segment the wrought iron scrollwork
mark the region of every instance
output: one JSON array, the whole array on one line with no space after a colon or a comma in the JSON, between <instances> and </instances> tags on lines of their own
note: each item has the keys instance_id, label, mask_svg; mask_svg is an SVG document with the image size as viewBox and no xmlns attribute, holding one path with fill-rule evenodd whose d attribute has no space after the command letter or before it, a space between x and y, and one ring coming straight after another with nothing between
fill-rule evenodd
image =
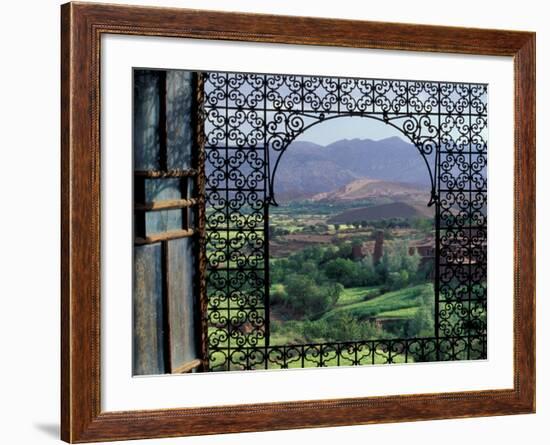
<instances>
[{"instance_id":1,"label":"wrought iron scrollwork","mask_svg":"<svg viewBox=\"0 0 550 445\"><path fill-rule=\"evenodd\" d=\"M487 85L478 84L406 80L340 78L334 77L208 72L205 76L203 118L205 123L207 283L210 369L219 370L392 363L398 357L413 361L475 359L486 357L486 325L487 291L486 287L487 193ZM414 145L425 162L431 185L431 198L428 204L436 206L436 236L435 309L436 326L433 338L390 340L370 340L332 344L269 346L268 268L269 254L268 228L269 206L277 204L273 186L280 159L295 138L309 128L328 120L345 116L357 116L382 121L403 133Z\"/></svg>"}]
</instances>

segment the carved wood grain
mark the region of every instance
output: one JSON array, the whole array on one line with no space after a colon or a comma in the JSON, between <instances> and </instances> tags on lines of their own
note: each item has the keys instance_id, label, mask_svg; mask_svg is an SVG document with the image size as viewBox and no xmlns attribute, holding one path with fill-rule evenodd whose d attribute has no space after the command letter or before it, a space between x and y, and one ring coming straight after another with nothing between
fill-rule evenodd
<instances>
[{"instance_id":1,"label":"carved wood grain","mask_svg":"<svg viewBox=\"0 0 550 445\"><path fill-rule=\"evenodd\" d=\"M61 283L61 381L61 439L70 442L82 442L330 426L527 413L535 411L535 34L525 32L263 15L146 7L70 3L62 6L61 85L62 204ZM515 75L515 251L514 304L514 389L502 390L243 405L220 407L121 412L100 412L100 213L99 78L100 36L106 33L179 37L277 43L509 56L514 57Z\"/></svg>"}]
</instances>

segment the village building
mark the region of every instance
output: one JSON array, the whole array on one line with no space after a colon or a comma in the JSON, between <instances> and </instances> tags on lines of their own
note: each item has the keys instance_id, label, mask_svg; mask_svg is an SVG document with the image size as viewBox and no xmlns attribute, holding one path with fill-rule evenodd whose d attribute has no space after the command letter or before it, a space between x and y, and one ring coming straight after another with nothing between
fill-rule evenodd
<instances>
[{"instance_id":1,"label":"village building","mask_svg":"<svg viewBox=\"0 0 550 445\"><path fill-rule=\"evenodd\" d=\"M419 268L423 268L426 264L431 263L435 260L435 239L433 236L429 236L423 239L415 241L411 241L409 245L409 255L413 255L417 252L420 257L420 261Z\"/></svg>"},{"instance_id":2,"label":"village building","mask_svg":"<svg viewBox=\"0 0 550 445\"><path fill-rule=\"evenodd\" d=\"M358 245L354 245L352 248L352 260L358 261L364 258L365 256L370 255L372 256L374 264L378 264L383 256L384 250L384 232L380 230L376 232L374 241L368 241Z\"/></svg>"}]
</instances>

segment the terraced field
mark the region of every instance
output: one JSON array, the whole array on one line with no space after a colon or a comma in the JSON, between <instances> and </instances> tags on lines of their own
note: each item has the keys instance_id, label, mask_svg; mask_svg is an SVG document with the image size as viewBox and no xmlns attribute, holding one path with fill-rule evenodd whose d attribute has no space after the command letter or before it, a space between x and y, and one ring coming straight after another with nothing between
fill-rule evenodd
<instances>
[{"instance_id":1,"label":"terraced field","mask_svg":"<svg viewBox=\"0 0 550 445\"><path fill-rule=\"evenodd\" d=\"M392 292L388 292L378 296L373 296L380 292L379 287L355 288L345 289L335 308L325 313L321 318L328 320L336 314L344 312L359 320L369 319L400 318L405 319L414 317L419 307L418 297L424 291L432 291L432 284L427 283L405 288Z\"/></svg>"}]
</instances>

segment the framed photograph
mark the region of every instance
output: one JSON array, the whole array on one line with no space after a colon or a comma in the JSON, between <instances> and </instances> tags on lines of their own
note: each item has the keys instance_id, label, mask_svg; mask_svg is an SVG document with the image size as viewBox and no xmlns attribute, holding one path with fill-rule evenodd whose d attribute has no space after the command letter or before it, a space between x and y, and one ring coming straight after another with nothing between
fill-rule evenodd
<instances>
[{"instance_id":1,"label":"framed photograph","mask_svg":"<svg viewBox=\"0 0 550 445\"><path fill-rule=\"evenodd\" d=\"M70 3L62 5L62 439L70 443L448 418L533 413L535 403L535 33L144 7Z\"/></svg>"}]
</instances>

